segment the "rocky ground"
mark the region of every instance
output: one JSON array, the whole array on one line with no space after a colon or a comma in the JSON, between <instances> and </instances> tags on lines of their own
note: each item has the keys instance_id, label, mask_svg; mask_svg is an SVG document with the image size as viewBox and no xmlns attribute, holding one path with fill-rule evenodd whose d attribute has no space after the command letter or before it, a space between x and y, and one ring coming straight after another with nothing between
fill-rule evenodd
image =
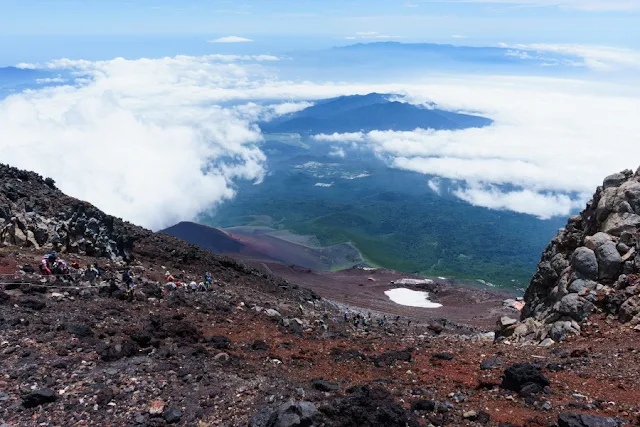
<instances>
[{"instance_id":1,"label":"rocky ground","mask_svg":"<svg viewBox=\"0 0 640 427\"><path fill-rule=\"evenodd\" d=\"M196 248L182 241L133 226L59 192L53 183L32 174L0 166L0 234L4 245L0 249L0 426L163 426L167 425L279 427L312 426L538 426L581 427L640 425L639 352L640 333L609 312L597 308L580 322L580 335L566 334L561 342L540 343L514 331L523 325L505 318L499 341L476 329L442 321L422 321L409 326L405 318L391 318L385 326L356 327L342 318L345 308L287 280ZM98 262L104 274L94 283L82 276L44 280L34 272L42 254L56 247L67 260L83 265ZM192 293L165 289L167 271L184 281L199 280L210 270L217 281L210 292ZM129 267L137 280L134 301L125 299L122 268ZM538 301L544 301L542 291L536 293Z\"/></svg>"},{"instance_id":2,"label":"rocky ground","mask_svg":"<svg viewBox=\"0 0 640 427\"><path fill-rule=\"evenodd\" d=\"M0 425L15 426L48 425L161 426L166 424L237 426L492 425L554 426L561 413L584 413L626 420L629 424L640 422L639 353L640 334L604 317L592 317L582 335L548 348L489 342L480 334L461 335L439 329L437 324L408 330L402 321L383 328L355 329L331 303L294 290L277 297L253 287L253 275L240 272L217 284L211 293L164 292L153 285L154 277L164 274L162 267L140 261L136 268L140 288L148 294L134 302L122 300L122 294L107 287L93 288L79 282L70 288L39 283L6 286L0 297ZM313 403L313 423L268 421L275 409L301 414L304 408L285 406L289 401ZM36 261L39 252L4 248L0 253L3 273ZM522 363L533 372L516 374L515 384L502 382L509 367ZM120 281L116 263L103 264L106 275ZM559 424L564 425L619 425L615 424ZM28 274L19 281L33 282ZM77 256L82 263L93 259Z\"/></svg>"}]
</instances>

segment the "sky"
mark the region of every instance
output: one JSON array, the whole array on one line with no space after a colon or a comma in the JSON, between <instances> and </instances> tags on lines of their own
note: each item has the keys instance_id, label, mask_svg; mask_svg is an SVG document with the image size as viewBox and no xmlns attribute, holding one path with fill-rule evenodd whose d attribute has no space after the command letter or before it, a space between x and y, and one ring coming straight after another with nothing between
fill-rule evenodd
<instances>
[{"instance_id":1,"label":"sky","mask_svg":"<svg viewBox=\"0 0 640 427\"><path fill-rule=\"evenodd\" d=\"M317 100L342 95L376 92L401 95L404 102L484 115L494 120L492 127L454 131L419 129L409 132L372 131L368 133L315 135L315 142L326 145L327 153L348 156L359 150L371 150L392 167L425 174L425 185L439 193L444 179L454 182L452 195L475 205L547 217L569 214L582 208L605 176L626 168L637 169L640 157L640 42L634 26L640 16L640 0L521 0L409 1L168 1L66 1L0 0L4 12L0 16L0 161L53 177L64 192L91 202L107 212L156 230L183 220L191 220L234 197L239 179L259 184L269 173L258 122L305 108ZM408 52L406 43L450 43L459 47L425 45ZM368 42L358 48L330 48Z\"/></svg>"},{"instance_id":2,"label":"sky","mask_svg":"<svg viewBox=\"0 0 640 427\"><path fill-rule=\"evenodd\" d=\"M408 0L141 0L0 0L0 64L13 60L19 52L29 57L20 60L54 59L53 54L77 59L91 55L93 59L100 59L101 52L110 57L117 52L126 57L143 56L147 54L163 55L219 53L231 53L228 47L206 45L208 40L231 36L254 40L254 44L234 47L249 52L256 49L278 51L326 47L359 39L392 40L480 45L493 45L497 43L557 43L602 44L621 47L640 48L640 35L636 27L640 17L640 0Z\"/></svg>"}]
</instances>

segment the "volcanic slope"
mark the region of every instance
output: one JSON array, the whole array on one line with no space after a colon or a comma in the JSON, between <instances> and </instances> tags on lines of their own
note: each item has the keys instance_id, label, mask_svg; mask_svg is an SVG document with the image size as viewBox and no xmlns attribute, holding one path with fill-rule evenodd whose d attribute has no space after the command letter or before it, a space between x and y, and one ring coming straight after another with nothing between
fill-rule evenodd
<instances>
[{"instance_id":1,"label":"volcanic slope","mask_svg":"<svg viewBox=\"0 0 640 427\"><path fill-rule=\"evenodd\" d=\"M483 117L418 106L396 100L397 96L373 93L366 95L343 96L322 101L299 112L290 114L260 125L263 131L267 133L298 133L303 134L365 132L376 130L410 131L418 128L442 130L450 130L489 126L493 121Z\"/></svg>"},{"instance_id":2,"label":"volcanic slope","mask_svg":"<svg viewBox=\"0 0 640 427\"><path fill-rule=\"evenodd\" d=\"M149 426L238 426L271 427L468 425L523 426L617 426L638 421L638 336L600 314L593 314L578 336L548 348L487 341L487 335L466 330L463 336L447 324L408 324L407 319L389 319L382 327L371 321L366 327L345 321L332 303L296 285L162 234L156 234L102 213L90 204L62 195L52 182L34 174L0 165L0 285L0 425L19 426L52 425ZM72 271L69 275L45 278L34 273L42 255L55 247L68 262L98 263L103 274L97 279L87 271ZM167 271L183 282L201 279L205 271L212 271L216 282L209 292L188 292L165 286ZM133 300L127 300L121 273L128 267L135 277Z\"/></svg>"}]
</instances>

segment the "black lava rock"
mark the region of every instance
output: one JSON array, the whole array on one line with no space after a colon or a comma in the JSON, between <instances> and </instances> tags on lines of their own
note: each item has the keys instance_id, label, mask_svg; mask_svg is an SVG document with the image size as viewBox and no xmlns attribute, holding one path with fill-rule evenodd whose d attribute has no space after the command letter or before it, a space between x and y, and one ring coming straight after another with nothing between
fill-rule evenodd
<instances>
[{"instance_id":1,"label":"black lava rock","mask_svg":"<svg viewBox=\"0 0 640 427\"><path fill-rule=\"evenodd\" d=\"M84 323L67 323L64 328L70 333L76 336L81 338L90 337L94 335L94 333L90 326Z\"/></svg>"},{"instance_id":2,"label":"black lava rock","mask_svg":"<svg viewBox=\"0 0 640 427\"><path fill-rule=\"evenodd\" d=\"M338 391L340 388L338 384L324 380L325 379L315 379L313 380L312 381L313 387L317 390L325 392L331 392Z\"/></svg>"},{"instance_id":3,"label":"black lava rock","mask_svg":"<svg viewBox=\"0 0 640 427\"><path fill-rule=\"evenodd\" d=\"M436 353L431 356L433 360L434 359L439 360L443 360L448 361L453 360L454 356L452 354L448 353Z\"/></svg>"},{"instance_id":4,"label":"black lava rock","mask_svg":"<svg viewBox=\"0 0 640 427\"><path fill-rule=\"evenodd\" d=\"M435 410L437 406L437 402L432 400L417 400L413 402L412 401L411 408L412 410L417 411L426 411L431 412L435 411Z\"/></svg>"},{"instance_id":5,"label":"black lava rock","mask_svg":"<svg viewBox=\"0 0 640 427\"><path fill-rule=\"evenodd\" d=\"M542 391L547 386L551 384L547 377L543 375L539 367L536 366L529 363L519 363L506 368L501 386L504 389L513 391L521 394L530 395Z\"/></svg>"},{"instance_id":6,"label":"black lava rock","mask_svg":"<svg viewBox=\"0 0 640 427\"><path fill-rule=\"evenodd\" d=\"M163 417L167 423L171 424L179 422L181 419L183 414L182 413L178 408L174 406L169 406L163 413Z\"/></svg>"},{"instance_id":7,"label":"black lava rock","mask_svg":"<svg viewBox=\"0 0 640 427\"><path fill-rule=\"evenodd\" d=\"M22 399L22 405L26 408L32 408L49 403L55 402L57 400L57 396L54 390L48 389L40 389L42 390L37 390L24 396Z\"/></svg>"},{"instance_id":8,"label":"black lava rock","mask_svg":"<svg viewBox=\"0 0 640 427\"><path fill-rule=\"evenodd\" d=\"M614 419L584 414L576 414L566 413L564 414L560 414L558 418L558 426L561 427L617 427L621 425L621 423Z\"/></svg>"}]
</instances>

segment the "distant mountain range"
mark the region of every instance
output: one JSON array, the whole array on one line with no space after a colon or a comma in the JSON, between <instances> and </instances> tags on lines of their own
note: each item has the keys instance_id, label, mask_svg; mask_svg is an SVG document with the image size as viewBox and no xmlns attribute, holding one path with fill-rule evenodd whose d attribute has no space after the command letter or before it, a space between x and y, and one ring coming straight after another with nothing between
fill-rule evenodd
<instances>
[{"instance_id":1,"label":"distant mountain range","mask_svg":"<svg viewBox=\"0 0 640 427\"><path fill-rule=\"evenodd\" d=\"M297 133L302 134L339 133L380 130L409 131L418 128L427 128L439 130L453 130L474 127L483 127L492 124L492 120L484 117L459 113L437 109L432 106L426 107L400 102L398 96L386 94L373 93L366 95L343 96L321 101L312 106L301 111L283 116L273 121L259 124L264 133Z\"/></svg>"}]
</instances>

